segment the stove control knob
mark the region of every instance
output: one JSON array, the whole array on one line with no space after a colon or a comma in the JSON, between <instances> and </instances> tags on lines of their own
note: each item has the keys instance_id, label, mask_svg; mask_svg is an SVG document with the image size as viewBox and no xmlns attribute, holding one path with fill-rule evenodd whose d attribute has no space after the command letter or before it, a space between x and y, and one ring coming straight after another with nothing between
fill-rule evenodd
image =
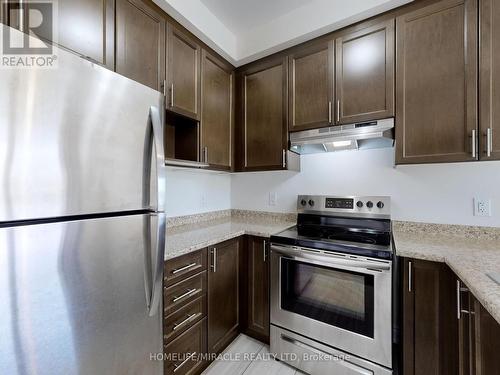
<instances>
[{"instance_id":1,"label":"stove control knob","mask_svg":"<svg viewBox=\"0 0 500 375\"><path fill-rule=\"evenodd\" d=\"M308 200L310 201L308 202L311 207L313 207L315 203L314 200L310 199L312 200Z\"/></svg>"},{"instance_id":2,"label":"stove control knob","mask_svg":"<svg viewBox=\"0 0 500 375\"><path fill-rule=\"evenodd\" d=\"M380 200L377 204L377 207L380 209L384 208L384 203L381 201Z\"/></svg>"},{"instance_id":3,"label":"stove control knob","mask_svg":"<svg viewBox=\"0 0 500 375\"><path fill-rule=\"evenodd\" d=\"M363 202L362 201L358 201L356 204L356 205L358 208L362 208L363 206Z\"/></svg>"},{"instance_id":4,"label":"stove control knob","mask_svg":"<svg viewBox=\"0 0 500 375\"><path fill-rule=\"evenodd\" d=\"M373 206L373 202L369 201L367 203L366 201L366 206L371 209Z\"/></svg>"},{"instance_id":5,"label":"stove control knob","mask_svg":"<svg viewBox=\"0 0 500 375\"><path fill-rule=\"evenodd\" d=\"M300 203L301 203L302 206L306 206L307 202L306 200L302 199Z\"/></svg>"}]
</instances>

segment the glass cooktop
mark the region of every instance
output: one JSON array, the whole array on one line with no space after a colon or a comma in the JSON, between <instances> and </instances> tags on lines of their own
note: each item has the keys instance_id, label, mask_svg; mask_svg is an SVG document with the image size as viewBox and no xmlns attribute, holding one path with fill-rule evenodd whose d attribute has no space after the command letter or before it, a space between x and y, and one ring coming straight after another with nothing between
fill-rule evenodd
<instances>
[{"instance_id":1,"label":"glass cooktop","mask_svg":"<svg viewBox=\"0 0 500 375\"><path fill-rule=\"evenodd\" d=\"M298 214L297 225L279 233L271 237L271 242L284 245L299 246L330 251L334 251L387 259L392 259L391 232L391 221L387 219L350 218L311 214Z\"/></svg>"}]
</instances>

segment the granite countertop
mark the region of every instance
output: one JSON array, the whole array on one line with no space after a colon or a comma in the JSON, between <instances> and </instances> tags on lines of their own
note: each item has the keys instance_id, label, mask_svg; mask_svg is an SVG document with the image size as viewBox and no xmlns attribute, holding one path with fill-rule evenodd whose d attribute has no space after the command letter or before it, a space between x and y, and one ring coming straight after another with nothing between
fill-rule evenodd
<instances>
[{"instance_id":1,"label":"granite countertop","mask_svg":"<svg viewBox=\"0 0 500 375\"><path fill-rule=\"evenodd\" d=\"M212 218L203 218L202 221L187 223L185 219L182 220L182 225L176 225L167 227L167 240L166 245L165 260L171 259L184 254L194 251L243 235L251 235L265 237L269 237L296 224L295 219L292 215L258 214L235 212L227 214L219 214Z\"/></svg>"},{"instance_id":2,"label":"granite countertop","mask_svg":"<svg viewBox=\"0 0 500 375\"><path fill-rule=\"evenodd\" d=\"M488 277L489 272L500 272L500 228L491 228L403 222L393 222L394 243L397 255L410 258L441 262L445 262L465 284L478 300L500 324L500 286ZM269 237L296 224L296 214L277 214L235 210L226 210L204 214L170 218L167 225L167 239L165 261L242 235Z\"/></svg>"},{"instance_id":3,"label":"granite countertop","mask_svg":"<svg viewBox=\"0 0 500 375\"><path fill-rule=\"evenodd\" d=\"M445 262L463 282L493 317L500 323L500 286L487 276L489 272L500 272L500 229L493 228L470 227L451 225L440 225L409 223L394 223L394 240L396 251L399 256L432 261Z\"/></svg>"}]
</instances>

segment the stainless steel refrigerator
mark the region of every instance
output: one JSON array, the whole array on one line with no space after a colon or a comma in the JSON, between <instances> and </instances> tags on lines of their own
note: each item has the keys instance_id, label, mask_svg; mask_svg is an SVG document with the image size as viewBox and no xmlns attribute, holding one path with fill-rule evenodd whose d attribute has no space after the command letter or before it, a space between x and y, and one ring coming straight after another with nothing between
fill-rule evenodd
<instances>
[{"instance_id":1,"label":"stainless steel refrigerator","mask_svg":"<svg viewBox=\"0 0 500 375\"><path fill-rule=\"evenodd\" d=\"M164 98L160 93L60 49L56 49L57 67L52 69L18 68L0 69L0 374L162 374L163 362L154 360L154 353L162 353L162 278L165 241L165 177L162 126ZM20 33L13 31L15 37L21 38Z\"/></svg>"}]
</instances>

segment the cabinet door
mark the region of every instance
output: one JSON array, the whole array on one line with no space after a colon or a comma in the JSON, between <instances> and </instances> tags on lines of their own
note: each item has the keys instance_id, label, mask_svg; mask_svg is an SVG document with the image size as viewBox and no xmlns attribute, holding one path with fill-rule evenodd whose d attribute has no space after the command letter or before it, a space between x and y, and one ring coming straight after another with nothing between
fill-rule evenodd
<instances>
[{"instance_id":1,"label":"cabinet door","mask_svg":"<svg viewBox=\"0 0 500 375\"><path fill-rule=\"evenodd\" d=\"M480 158L486 160L496 160L500 159L500 2L493 0L480 0L480 91L480 135L479 139L480 147Z\"/></svg>"},{"instance_id":2,"label":"cabinet door","mask_svg":"<svg viewBox=\"0 0 500 375\"><path fill-rule=\"evenodd\" d=\"M137 81L154 89L160 91L163 81L164 74L165 52L164 48L165 42L165 21L162 16L139 0L116 0L116 36L115 40L116 50L115 72Z\"/></svg>"},{"instance_id":3,"label":"cabinet door","mask_svg":"<svg viewBox=\"0 0 500 375\"><path fill-rule=\"evenodd\" d=\"M286 152L288 140L287 117L288 102L287 97L287 73L288 69L287 58L272 58L256 64L241 73L240 82L240 128L242 144L241 148L240 162L243 171L272 170L286 169Z\"/></svg>"},{"instance_id":4,"label":"cabinet door","mask_svg":"<svg viewBox=\"0 0 500 375\"><path fill-rule=\"evenodd\" d=\"M59 29L58 44L111 69L114 67L114 0L59 0L57 4L58 8L58 16L57 20Z\"/></svg>"},{"instance_id":5,"label":"cabinet door","mask_svg":"<svg viewBox=\"0 0 500 375\"><path fill-rule=\"evenodd\" d=\"M207 346L206 335L206 319L203 319L169 343L165 347L166 359L164 367L164 375L191 375L200 374L207 365L206 360L201 356L205 355Z\"/></svg>"},{"instance_id":6,"label":"cabinet door","mask_svg":"<svg viewBox=\"0 0 500 375\"><path fill-rule=\"evenodd\" d=\"M167 34L167 85L169 92L169 99L167 102L167 109L177 113L194 119L199 121L200 103L200 57L201 51L200 47L193 38L170 24L169 23Z\"/></svg>"},{"instance_id":7,"label":"cabinet door","mask_svg":"<svg viewBox=\"0 0 500 375\"><path fill-rule=\"evenodd\" d=\"M332 125L333 86L334 72L333 47L334 41L325 41L303 49L289 56L289 80L290 84L289 99L289 130L294 131L310 129Z\"/></svg>"},{"instance_id":8,"label":"cabinet door","mask_svg":"<svg viewBox=\"0 0 500 375\"><path fill-rule=\"evenodd\" d=\"M0 0L0 22L6 25L10 26L14 28L20 29L19 20L20 22L20 13L19 9L20 5L19 0L15 1L5 0Z\"/></svg>"},{"instance_id":9,"label":"cabinet door","mask_svg":"<svg viewBox=\"0 0 500 375\"><path fill-rule=\"evenodd\" d=\"M445 264L411 259L406 259L404 270L403 303L403 367L405 375L431 375L458 374L458 339L456 279L454 275Z\"/></svg>"},{"instance_id":10,"label":"cabinet door","mask_svg":"<svg viewBox=\"0 0 500 375\"><path fill-rule=\"evenodd\" d=\"M269 307L269 249L268 250L269 241L264 238L258 237L248 237L247 248L247 253L248 257L247 262L248 267L247 272L248 299L247 302L247 334L257 339L265 342L269 342L269 332L270 328Z\"/></svg>"},{"instance_id":11,"label":"cabinet door","mask_svg":"<svg viewBox=\"0 0 500 375\"><path fill-rule=\"evenodd\" d=\"M475 328L475 351L473 352L476 362L472 375L500 375L500 359L499 355L500 349L500 325L476 299L474 302Z\"/></svg>"},{"instance_id":12,"label":"cabinet door","mask_svg":"<svg viewBox=\"0 0 500 375\"><path fill-rule=\"evenodd\" d=\"M473 0L444 0L397 18L397 44L396 93L398 98L396 112L396 160L397 164L432 162L446 162L476 160L477 140L477 2Z\"/></svg>"},{"instance_id":13,"label":"cabinet door","mask_svg":"<svg viewBox=\"0 0 500 375\"><path fill-rule=\"evenodd\" d=\"M475 306L474 297L466 287L462 284L460 280L457 280L457 295L459 298L457 312L457 316L459 320L459 375L475 375L475 312L474 313Z\"/></svg>"},{"instance_id":14,"label":"cabinet door","mask_svg":"<svg viewBox=\"0 0 500 375\"><path fill-rule=\"evenodd\" d=\"M231 342L238 333L239 327L239 285L240 239L236 239L230 240L209 248L209 261L210 267L208 277L208 347L209 353L219 353Z\"/></svg>"},{"instance_id":15,"label":"cabinet door","mask_svg":"<svg viewBox=\"0 0 500 375\"><path fill-rule=\"evenodd\" d=\"M337 100L335 109L336 113L336 123L345 124L380 119L394 116L394 20L390 20L383 23L356 32L350 33L336 39L336 96Z\"/></svg>"},{"instance_id":16,"label":"cabinet door","mask_svg":"<svg viewBox=\"0 0 500 375\"><path fill-rule=\"evenodd\" d=\"M36 31L38 37L50 41L83 57L111 69L114 69L114 28L115 6L113 0L60 0L54 3L53 19L57 24L57 36L52 35L52 28L41 28ZM18 10L8 9L20 4L26 9L23 14L25 19L33 14L29 12L30 2L6 2L2 6L2 14L1 21L14 27L19 27Z\"/></svg>"},{"instance_id":17,"label":"cabinet door","mask_svg":"<svg viewBox=\"0 0 500 375\"><path fill-rule=\"evenodd\" d=\"M203 50L202 53L202 82L201 135L202 159L205 163L209 163L213 167L223 169L230 170L232 165L232 152L233 104L233 85L234 77L232 67L218 58Z\"/></svg>"}]
</instances>

